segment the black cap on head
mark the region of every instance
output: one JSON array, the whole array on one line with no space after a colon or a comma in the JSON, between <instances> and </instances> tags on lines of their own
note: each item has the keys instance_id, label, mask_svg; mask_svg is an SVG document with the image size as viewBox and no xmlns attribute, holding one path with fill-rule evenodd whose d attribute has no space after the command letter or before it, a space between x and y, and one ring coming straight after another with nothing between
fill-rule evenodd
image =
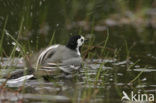
<instances>
[{"instance_id":1,"label":"black cap on head","mask_svg":"<svg viewBox=\"0 0 156 103\"><path fill-rule=\"evenodd\" d=\"M81 38L81 36L79 35L75 35L71 37L68 42L66 46L71 49L76 50L78 43L77 45L77 40Z\"/></svg>"}]
</instances>

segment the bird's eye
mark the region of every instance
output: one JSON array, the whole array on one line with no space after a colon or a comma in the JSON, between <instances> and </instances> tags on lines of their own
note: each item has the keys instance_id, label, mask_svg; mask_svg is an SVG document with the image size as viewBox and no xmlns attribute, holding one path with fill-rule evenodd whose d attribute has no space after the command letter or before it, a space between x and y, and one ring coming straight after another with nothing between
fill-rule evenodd
<instances>
[{"instance_id":1,"label":"bird's eye","mask_svg":"<svg viewBox=\"0 0 156 103\"><path fill-rule=\"evenodd\" d=\"M82 42L85 40L81 39L81 43Z\"/></svg>"}]
</instances>

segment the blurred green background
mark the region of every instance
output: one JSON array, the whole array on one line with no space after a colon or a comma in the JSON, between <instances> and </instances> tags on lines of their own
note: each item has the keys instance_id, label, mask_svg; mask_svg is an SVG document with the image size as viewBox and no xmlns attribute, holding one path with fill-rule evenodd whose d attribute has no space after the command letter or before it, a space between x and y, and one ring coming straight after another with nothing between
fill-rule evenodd
<instances>
[{"instance_id":1,"label":"blurred green background","mask_svg":"<svg viewBox=\"0 0 156 103\"><path fill-rule=\"evenodd\" d=\"M15 38L25 47L27 52L36 51L47 46L51 40L52 44L58 43L65 44L68 39L71 35L80 34L86 36L91 36L93 41L92 45L96 45L105 40L109 30L109 40L107 46L107 51L103 52L109 56L113 56L116 49L120 50L119 54L119 58L126 58L126 50L125 43L127 43L128 47L132 49L130 55L136 58L144 58L145 55L151 55L155 58L156 54L155 42L156 40L156 1L154 0L0 0L0 31L2 35L4 24L8 16L8 18L5 30L9 33ZM12 40L5 35L4 40L3 47L2 47L4 54L9 55L13 47ZM155 59L154 60L150 58L151 60L149 64L155 65ZM148 64L149 59L146 57L145 61L141 59ZM97 49L96 52L101 51ZM100 57L95 55L94 57Z\"/></svg>"}]
</instances>

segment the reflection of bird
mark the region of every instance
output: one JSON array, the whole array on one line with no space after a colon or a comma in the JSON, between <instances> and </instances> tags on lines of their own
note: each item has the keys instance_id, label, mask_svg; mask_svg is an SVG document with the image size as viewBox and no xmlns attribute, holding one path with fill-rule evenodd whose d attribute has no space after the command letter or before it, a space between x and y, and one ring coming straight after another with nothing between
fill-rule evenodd
<instances>
[{"instance_id":1,"label":"reflection of bird","mask_svg":"<svg viewBox=\"0 0 156 103\"><path fill-rule=\"evenodd\" d=\"M82 60L81 55L79 50L80 48L83 44L85 40L85 38L84 37L79 35L74 35L76 36L72 36L69 40L66 46L62 45L53 45L49 47L42 51L39 55L36 63L36 67L34 68L43 68L41 69L47 68L51 69L57 67L65 72L69 72L68 73L75 69L79 69L77 68L80 67L82 63Z\"/></svg>"}]
</instances>

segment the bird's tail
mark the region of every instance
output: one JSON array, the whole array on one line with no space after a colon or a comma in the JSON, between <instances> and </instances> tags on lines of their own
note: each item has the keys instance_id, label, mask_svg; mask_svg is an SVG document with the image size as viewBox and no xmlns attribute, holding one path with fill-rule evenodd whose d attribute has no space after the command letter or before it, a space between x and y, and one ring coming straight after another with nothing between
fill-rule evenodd
<instances>
[{"instance_id":1,"label":"bird's tail","mask_svg":"<svg viewBox=\"0 0 156 103\"><path fill-rule=\"evenodd\" d=\"M29 59L26 55L24 58L25 64L24 68L25 66L28 68L24 69L25 68L21 69L16 69L15 71L11 72L8 74L3 75L2 77L7 79L7 82L5 83L9 84L14 83L12 84L24 81L29 79L33 77L34 77L34 71L35 71L31 64L30 63Z\"/></svg>"}]
</instances>

